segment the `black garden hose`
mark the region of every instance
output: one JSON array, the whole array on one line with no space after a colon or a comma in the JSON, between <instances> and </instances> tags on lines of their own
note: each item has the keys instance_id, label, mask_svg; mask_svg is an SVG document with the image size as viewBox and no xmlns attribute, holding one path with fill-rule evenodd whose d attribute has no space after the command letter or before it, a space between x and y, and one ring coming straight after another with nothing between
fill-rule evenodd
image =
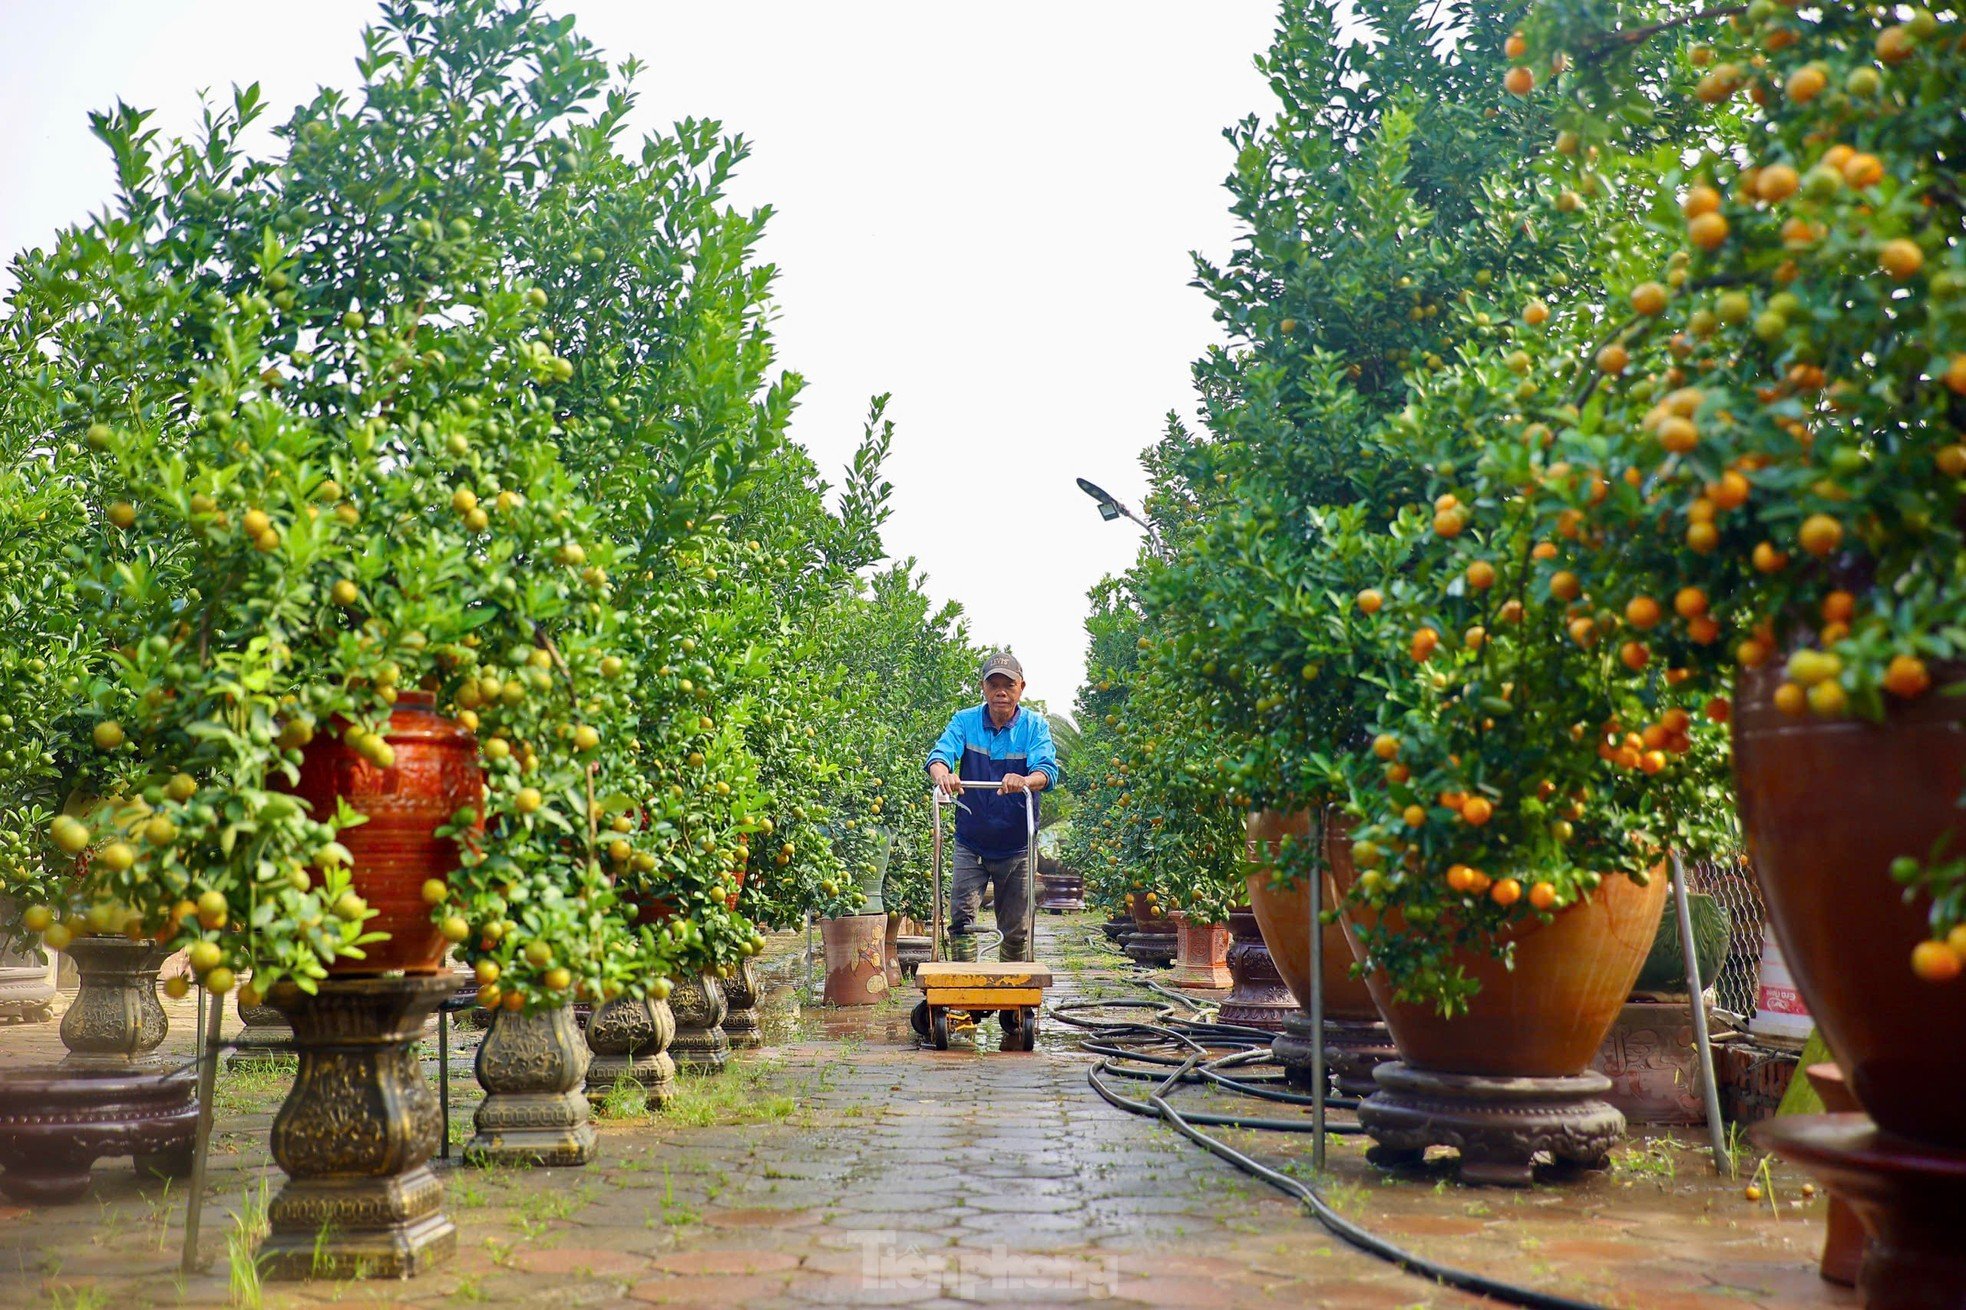
<instances>
[{"instance_id":1,"label":"black garden hose","mask_svg":"<svg viewBox=\"0 0 1966 1310\"><path fill-rule=\"evenodd\" d=\"M1087 1072L1090 1086L1108 1103L1128 1113L1158 1119L1225 1162L1295 1198L1326 1230L1362 1251L1434 1283L1504 1303L1539 1310L1604 1310L1596 1304L1520 1286L1434 1262L1396 1245L1336 1213L1315 1187L1275 1170L1202 1131L1196 1125L1288 1132L1311 1131L1308 1119L1276 1119L1206 1112L1182 1113L1169 1104L1168 1093L1182 1085L1204 1082L1263 1099L1309 1105L1313 1097L1274 1090L1220 1073L1221 1067L1239 1068L1269 1055L1255 1043L1268 1035L1257 1030L1180 1020L1160 1001L1120 1000L1068 1003L1049 1007L1055 1019L1082 1030L1081 1047L1100 1057ZM1153 1010L1157 1021L1101 1021L1080 1016L1078 1011L1111 1010ZM1154 1082L1156 1087L1144 1101L1123 1096L1106 1083L1108 1077ZM1358 1124L1326 1124L1327 1133L1360 1133ZM1328 1096L1327 1108L1355 1108L1358 1102ZM1187 1053L1178 1059L1144 1048L1170 1046ZM1242 1047L1210 1059L1210 1047ZM1157 1066L1152 1069L1128 1068L1127 1064Z\"/></svg>"}]
</instances>

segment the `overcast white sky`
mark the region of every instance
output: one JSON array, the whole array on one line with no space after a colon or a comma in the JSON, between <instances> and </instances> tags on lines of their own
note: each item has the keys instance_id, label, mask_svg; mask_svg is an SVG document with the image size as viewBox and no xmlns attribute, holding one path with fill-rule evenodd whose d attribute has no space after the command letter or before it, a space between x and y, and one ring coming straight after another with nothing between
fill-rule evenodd
<instances>
[{"instance_id":1,"label":"overcast white sky","mask_svg":"<svg viewBox=\"0 0 1966 1310\"><path fill-rule=\"evenodd\" d=\"M869 394L893 391L895 512L886 537L896 556L919 556L934 596L963 603L978 639L1012 645L1026 665L1031 694L1067 709L1083 673L1085 590L1132 557L1138 529L1103 522L1072 480L1084 475L1136 506L1145 482L1137 459L1170 408L1192 413L1189 364L1217 336L1204 297L1189 286L1191 249L1222 256L1235 236L1220 182L1233 164L1220 128L1270 102L1251 57L1268 43L1270 0L1012 0L989 7L893 2L560 0L610 57L641 56L642 129L690 116L717 118L755 144L734 197L777 209L763 249L778 266L780 360L810 382L792 430L830 473L849 457ZM104 203L114 183L105 150L87 133L86 112L122 100L158 111L154 124L173 134L194 124L200 90L261 81L275 122L319 85L353 85L359 30L379 13L372 0L0 0L0 252L36 245Z\"/></svg>"}]
</instances>

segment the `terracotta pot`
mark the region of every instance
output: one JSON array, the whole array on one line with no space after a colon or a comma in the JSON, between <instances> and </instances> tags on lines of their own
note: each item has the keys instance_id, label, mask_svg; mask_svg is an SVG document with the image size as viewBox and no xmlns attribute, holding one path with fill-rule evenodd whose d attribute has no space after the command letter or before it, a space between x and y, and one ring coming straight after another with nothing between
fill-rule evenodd
<instances>
[{"instance_id":1,"label":"terracotta pot","mask_svg":"<svg viewBox=\"0 0 1966 1310\"><path fill-rule=\"evenodd\" d=\"M1621 875L1608 878L1589 900L1563 910L1547 925L1534 920L1512 927L1507 934L1515 943L1514 968L1480 950L1462 950L1454 959L1479 986L1466 1013L1444 1020L1435 1006L1393 1002L1391 984L1381 971L1369 973L1366 982L1385 1017L1402 1061L1411 1068L1440 1073L1510 1077L1567 1077L1588 1069L1624 1005L1656 934L1671 883L1661 868L1642 886ZM1327 844L1329 867L1340 891L1348 890L1354 880L1349 840ZM1365 959L1355 933L1357 909L1347 907L1339 918L1354 958ZM1407 930L1395 911L1386 917L1394 932Z\"/></svg>"},{"instance_id":2,"label":"terracotta pot","mask_svg":"<svg viewBox=\"0 0 1966 1310\"><path fill-rule=\"evenodd\" d=\"M1782 955L1813 1017L1864 1110L1887 1132L1953 1149L1966 1148L1966 1116L1960 1115L1960 1088L1966 1085L1966 979L1937 985L1920 982L1909 972L1910 953L1929 933L1925 894L1906 904L1887 867L1897 855L1923 856L1944 839L1949 856L1966 849L1966 813L1956 807L1966 769L1966 700L1933 690L1912 702L1892 702L1887 720L1792 718L1772 708L1780 673L1771 668L1741 674L1735 700L1733 744L1740 816Z\"/></svg>"},{"instance_id":3,"label":"terracotta pot","mask_svg":"<svg viewBox=\"0 0 1966 1310\"><path fill-rule=\"evenodd\" d=\"M1231 986L1234 981L1228 969L1227 958L1231 937L1227 925L1194 923L1185 912L1177 912L1171 916L1177 924L1178 948L1175 971L1171 981L1178 987L1205 989L1222 989Z\"/></svg>"},{"instance_id":4,"label":"terracotta pot","mask_svg":"<svg viewBox=\"0 0 1966 1310\"><path fill-rule=\"evenodd\" d=\"M422 898L422 883L431 878L444 879L459 866L459 850L453 839L434 835L460 808L480 806L483 786L474 737L459 724L436 713L430 693L406 692L395 706L385 738L395 752L392 766L383 769L364 759L331 732L321 733L304 751L295 793L309 803L316 818L334 814L338 797L369 818L367 823L344 830L338 839L353 855L353 888L378 913L365 928L388 933L389 939L363 947L366 959L337 961L331 968L333 975L352 977L400 970L410 974L436 974L447 947Z\"/></svg>"},{"instance_id":5,"label":"terracotta pot","mask_svg":"<svg viewBox=\"0 0 1966 1310\"><path fill-rule=\"evenodd\" d=\"M1309 891L1305 882L1284 893L1270 889L1272 854L1284 836L1307 842L1311 825L1309 812L1282 813L1264 810L1253 812L1246 821L1246 863L1251 870L1246 879L1249 902L1274 965L1300 1006L1307 1005L1309 993ZM1364 981L1350 976L1353 957L1340 926L1331 923L1322 929L1324 1012L1328 1019L1351 1022L1377 1022L1381 1015ZM1328 876L1325 881L1324 900L1327 907L1336 906L1337 894ZM1349 836L1333 838L1349 856ZM1334 846L1327 841L1327 854Z\"/></svg>"},{"instance_id":6,"label":"terracotta pot","mask_svg":"<svg viewBox=\"0 0 1966 1310\"><path fill-rule=\"evenodd\" d=\"M826 1004L846 1006L876 1004L888 994L884 938L887 919L886 914L865 914L820 920L826 968L823 999Z\"/></svg>"},{"instance_id":7,"label":"terracotta pot","mask_svg":"<svg viewBox=\"0 0 1966 1310\"><path fill-rule=\"evenodd\" d=\"M664 898L650 896L637 891L619 888L620 901L636 909L636 925L658 926L676 916L676 911L673 903Z\"/></svg>"}]
</instances>

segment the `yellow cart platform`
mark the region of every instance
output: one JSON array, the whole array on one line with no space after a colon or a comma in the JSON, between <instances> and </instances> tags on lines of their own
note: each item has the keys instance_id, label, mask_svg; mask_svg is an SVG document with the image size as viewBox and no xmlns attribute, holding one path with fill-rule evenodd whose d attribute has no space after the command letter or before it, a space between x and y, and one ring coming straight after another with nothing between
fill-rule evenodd
<instances>
[{"instance_id":1,"label":"yellow cart platform","mask_svg":"<svg viewBox=\"0 0 1966 1310\"><path fill-rule=\"evenodd\" d=\"M937 1050L948 1050L951 1015L973 1026L994 1011L1005 1019L1005 1050L1034 1051L1044 989L1053 982L1050 970L1039 963L1013 962L925 962L917 966L916 981L924 993L929 1040Z\"/></svg>"}]
</instances>

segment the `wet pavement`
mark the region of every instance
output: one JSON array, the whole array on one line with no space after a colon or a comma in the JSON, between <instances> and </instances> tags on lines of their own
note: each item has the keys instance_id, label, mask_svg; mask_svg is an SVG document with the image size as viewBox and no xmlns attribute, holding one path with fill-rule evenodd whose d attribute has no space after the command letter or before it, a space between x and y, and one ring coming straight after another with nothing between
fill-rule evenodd
<instances>
[{"instance_id":1,"label":"wet pavement","mask_svg":"<svg viewBox=\"0 0 1966 1310\"><path fill-rule=\"evenodd\" d=\"M455 1261L417 1280L255 1285L247 1252L282 1177L266 1158L266 1135L286 1083L279 1072L221 1072L200 1274L177 1274L185 1207L182 1185L139 1184L126 1160L99 1163L90 1197L70 1207L0 1207L0 1305L53 1307L401 1305L600 1306L1019 1305L1442 1307L1484 1304L1354 1251L1281 1196L1159 1125L1107 1106L1086 1083L1089 1061L1069 1027L1047 1016L1035 1055L998 1052L995 1023L948 1053L919 1049L906 1020L912 991L870 1009L798 1009L800 938L774 938L767 971L766 1050L738 1053L724 1075L686 1079L678 1103L662 1115L643 1114L630 1097L600 1097L600 1160L580 1170L441 1169L460 1240ZM1701 1137L1631 1139L1608 1172L1521 1190L1461 1187L1447 1172L1393 1180L1364 1163L1362 1138L1333 1138L1323 1192L1340 1214L1428 1259L1606 1306L1701 1310L1855 1305L1855 1296L1816 1277L1825 1201L1802 1194L1803 1176L1770 1161L1754 1203L1743 1192L1761 1157L1744 1153L1739 1179L1716 1178ZM1090 917L1042 917L1039 954L1058 974L1052 1003L1143 997L1132 965L1099 944ZM1219 1130L1223 1140L1304 1181L1312 1178L1305 1134ZM453 1141L468 1137L475 1030L453 1029ZM0 1030L0 1062L10 1066L60 1057L54 1024ZM1173 1094L1182 1109L1249 1108L1222 1094L1186 1088ZM179 1002L168 1049L189 1053L194 1009ZM1294 1107L1267 1105L1259 1114L1293 1118Z\"/></svg>"}]
</instances>

